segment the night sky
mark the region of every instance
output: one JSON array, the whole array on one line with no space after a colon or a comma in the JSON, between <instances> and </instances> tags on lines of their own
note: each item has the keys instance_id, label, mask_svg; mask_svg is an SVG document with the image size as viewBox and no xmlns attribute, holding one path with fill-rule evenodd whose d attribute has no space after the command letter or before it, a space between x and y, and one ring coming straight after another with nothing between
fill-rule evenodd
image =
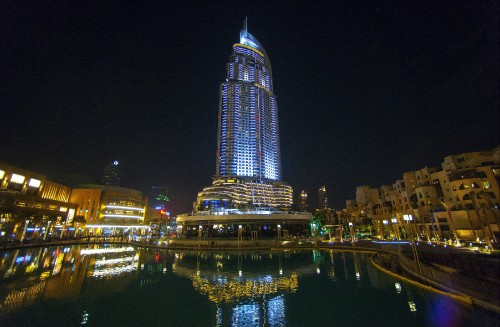
<instances>
[{"instance_id":1,"label":"night sky","mask_svg":"<svg viewBox=\"0 0 500 327\"><path fill-rule=\"evenodd\" d=\"M148 191L151 185L166 185L170 188L171 210L174 214L190 211L198 191L210 184L215 171L215 162L219 85L225 78L226 65L246 15L249 30L264 46L272 63L275 94L278 100L283 177L298 193L303 188L310 194L310 207L317 207L317 188L326 184L331 207L344 208L346 198L355 198L355 186L393 184L404 172L430 166L439 166L445 156L464 152L490 150L499 144L499 4L495 1L431 1L293 3L277 2L198 2L177 4L169 2L116 2L112 3L26 2L0 2L0 162L40 172L53 179L69 174L85 175L100 182L104 165L115 159L119 160L124 174L122 186Z\"/></svg>"}]
</instances>

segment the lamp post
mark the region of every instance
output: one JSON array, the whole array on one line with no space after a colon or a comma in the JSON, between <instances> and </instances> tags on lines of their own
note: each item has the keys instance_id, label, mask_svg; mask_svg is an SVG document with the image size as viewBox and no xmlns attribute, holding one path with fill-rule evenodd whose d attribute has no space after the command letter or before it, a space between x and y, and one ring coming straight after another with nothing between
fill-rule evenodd
<instances>
[{"instance_id":1,"label":"lamp post","mask_svg":"<svg viewBox=\"0 0 500 327\"><path fill-rule=\"evenodd\" d=\"M420 274L422 273L419 261L418 252L416 247L414 238L413 231L411 227L411 221L413 221L413 219L412 215L403 215L403 219L406 221L409 226L410 230L410 241L412 252L418 268Z\"/></svg>"},{"instance_id":2,"label":"lamp post","mask_svg":"<svg viewBox=\"0 0 500 327\"><path fill-rule=\"evenodd\" d=\"M402 239L400 237L398 223L398 219L396 218L391 218L392 225L393 227L393 231L395 228L395 233L398 240Z\"/></svg>"},{"instance_id":3,"label":"lamp post","mask_svg":"<svg viewBox=\"0 0 500 327\"><path fill-rule=\"evenodd\" d=\"M353 223L351 222L349 222L349 225L351 237L351 242L354 243L355 239L354 230Z\"/></svg>"},{"instance_id":4,"label":"lamp post","mask_svg":"<svg viewBox=\"0 0 500 327\"><path fill-rule=\"evenodd\" d=\"M281 240L281 226L279 223L277 226L278 242L282 241Z\"/></svg>"},{"instance_id":5,"label":"lamp post","mask_svg":"<svg viewBox=\"0 0 500 327\"><path fill-rule=\"evenodd\" d=\"M199 225L198 234L198 244L200 248L201 246L202 230L202 225Z\"/></svg>"},{"instance_id":6,"label":"lamp post","mask_svg":"<svg viewBox=\"0 0 500 327\"><path fill-rule=\"evenodd\" d=\"M388 220L383 220L383 234L382 232L383 239L386 239L385 234L386 229L388 224Z\"/></svg>"},{"instance_id":7,"label":"lamp post","mask_svg":"<svg viewBox=\"0 0 500 327\"><path fill-rule=\"evenodd\" d=\"M242 237L242 225L239 225L238 228L238 249L241 245Z\"/></svg>"}]
</instances>

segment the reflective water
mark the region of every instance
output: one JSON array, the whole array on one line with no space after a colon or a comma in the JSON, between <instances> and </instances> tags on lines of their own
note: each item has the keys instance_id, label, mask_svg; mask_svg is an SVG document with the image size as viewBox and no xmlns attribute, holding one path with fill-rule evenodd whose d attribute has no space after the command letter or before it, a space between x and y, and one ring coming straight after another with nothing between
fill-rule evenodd
<instances>
[{"instance_id":1,"label":"reflective water","mask_svg":"<svg viewBox=\"0 0 500 327\"><path fill-rule=\"evenodd\" d=\"M0 254L0 326L140 326L409 326L500 326L499 316L462 305L448 298L416 288L384 274L371 265L368 254L328 251L268 252L199 252L181 251L159 252L152 250L113 246L67 246L7 251Z\"/></svg>"}]
</instances>

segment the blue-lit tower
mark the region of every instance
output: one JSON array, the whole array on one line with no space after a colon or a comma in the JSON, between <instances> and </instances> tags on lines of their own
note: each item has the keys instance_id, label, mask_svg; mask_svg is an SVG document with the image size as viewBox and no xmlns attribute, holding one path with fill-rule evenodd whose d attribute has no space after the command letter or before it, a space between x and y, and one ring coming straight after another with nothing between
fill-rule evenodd
<instances>
[{"instance_id":1,"label":"blue-lit tower","mask_svg":"<svg viewBox=\"0 0 500 327\"><path fill-rule=\"evenodd\" d=\"M264 48L256 38L247 31L247 23L246 18L240 36L240 42L233 45L233 52L226 67L227 73L225 82L221 83L220 92L217 159L216 166L216 175L249 178L257 180L281 181L281 165L278 120L278 108L273 88L271 63Z\"/></svg>"}]
</instances>

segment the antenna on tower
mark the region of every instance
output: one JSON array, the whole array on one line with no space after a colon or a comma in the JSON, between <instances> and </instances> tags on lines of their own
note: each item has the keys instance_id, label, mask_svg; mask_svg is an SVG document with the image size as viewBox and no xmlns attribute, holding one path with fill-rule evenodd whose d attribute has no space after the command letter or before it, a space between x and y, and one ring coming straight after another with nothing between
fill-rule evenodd
<instances>
[{"instance_id":1,"label":"antenna on tower","mask_svg":"<svg viewBox=\"0 0 500 327\"><path fill-rule=\"evenodd\" d=\"M247 17L245 17L245 19L243 23L243 29L245 32L246 35L247 29Z\"/></svg>"}]
</instances>

